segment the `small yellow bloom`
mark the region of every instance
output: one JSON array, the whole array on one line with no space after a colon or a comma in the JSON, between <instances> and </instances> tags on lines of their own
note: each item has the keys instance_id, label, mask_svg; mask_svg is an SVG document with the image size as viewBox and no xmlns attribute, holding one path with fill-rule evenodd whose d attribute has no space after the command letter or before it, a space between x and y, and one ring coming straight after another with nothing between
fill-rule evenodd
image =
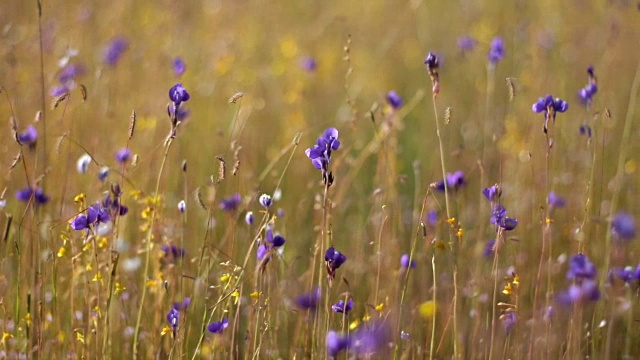
<instances>
[{"instance_id":1,"label":"small yellow bloom","mask_svg":"<svg viewBox=\"0 0 640 360\"><path fill-rule=\"evenodd\" d=\"M91 243L92 242L88 242L82 249L83 252L85 252L91 249L92 248Z\"/></svg>"},{"instance_id":2,"label":"small yellow bloom","mask_svg":"<svg viewBox=\"0 0 640 360\"><path fill-rule=\"evenodd\" d=\"M349 328L350 330L354 330L357 329L360 324L360 321L357 319L356 319L349 324Z\"/></svg>"},{"instance_id":3,"label":"small yellow bloom","mask_svg":"<svg viewBox=\"0 0 640 360\"><path fill-rule=\"evenodd\" d=\"M162 330L161 333L162 336L166 335L168 333L172 333L172 329L167 325L165 325Z\"/></svg>"},{"instance_id":4,"label":"small yellow bloom","mask_svg":"<svg viewBox=\"0 0 640 360\"><path fill-rule=\"evenodd\" d=\"M6 345L6 340L7 340L14 337L13 336L12 334L7 332L3 332L2 340L0 341L3 346Z\"/></svg>"},{"instance_id":5,"label":"small yellow bloom","mask_svg":"<svg viewBox=\"0 0 640 360\"><path fill-rule=\"evenodd\" d=\"M64 246L61 246L57 254L57 257L61 257L65 256L66 252L66 250Z\"/></svg>"},{"instance_id":6,"label":"small yellow bloom","mask_svg":"<svg viewBox=\"0 0 640 360\"><path fill-rule=\"evenodd\" d=\"M364 321L362 322L366 322L370 321L371 318L369 314L365 314L362 319Z\"/></svg>"},{"instance_id":7,"label":"small yellow bloom","mask_svg":"<svg viewBox=\"0 0 640 360\"><path fill-rule=\"evenodd\" d=\"M553 219L549 218L546 218L546 224L550 224L553 223Z\"/></svg>"},{"instance_id":8,"label":"small yellow bloom","mask_svg":"<svg viewBox=\"0 0 640 360\"><path fill-rule=\"evenodd\" d=\"M83 203L85 199L85 195L84 193L80 193L74 197L74 202L77 203Z\"/></svg>"},{"instance_id":9,"label":"small yellow bloom","mask_svg":"<svg viewBox=\"0 0 640 360\"><path fill-rule=\"evenodd\" d=\"M237 304L239 300L239 293L238 291L234 291L231 295L234 299L234 304Z\"/></svg>"},{"instance_id":10,"label":"small yellow bloom","mask_svg":"<svg viewBox=\"0 0 640 360\"><path fill-rule=\"evenodd\" d=\"M150 288L152 287L156 287L158 283L156 280L150 279L152 280L147 280L145 284L146 286L146 287Z\"/></svg>"},{"instance_id":11,"label":"small yellow bloom","mask_svg":"<svg viewBox=\"0 0 640 360\"><path fill-rule=\"evenodd\" d=\"M262 292L254 292L250 294L250 297L254 299L258 299L261 296Z\"/></svg>"},{"instance_id":12,"label":"small yellow bloom","mask_svg":"<svg viewBox=\"0 0 640 360\"><path fill-rule=\"evenodd\" d=\"M142 194L142 191L140 190L134 190L130 192L131 197L135 200L139 200Z\"/></svg>"},{"instance_id":13,"label":"small yellow bloom","mask_svg":"<svg viewBox=\"0 0 640 360\"><path fill-rule=\"evenodd\" d=\"M30 327L31 325L31 317L30 313L27 313L24 318L26 324Z\"/></svg>"},{"instance_id":14,"label":"small yellow bloom","mask_svg":"<svg viewBox=\"0 0 640 360\"><path fill-rule=\"evenodd\" d=\"M93 277L92 282L98 282L98 281L102 282L103 276L102 278L101 272L97 272L95 276Z\"/></svg>"},{"instance_id":15,"label":"small yellow bloom","mask_svg":"<svg viewBox=\"0 0 640 360\"><path fill-rule=\"evenodd\" d=\"M450 218L446 220L449 225L453 226L455 224L456 220L456 219L457 218L453 217L451 218Z\"/></svg>"},{"instance_id":16,"label":"small yellow bloom","mask_svg":"<svg viewBox=\"0 0 640 360\"><path fill-rule=\"evenodd\" d=\"M504 288L502 292L503 294L507 295L511 295L513 291L511 290L513 290L510 283L507 283Z\"/></svg>"},{"instance_id":17,"label":"small yellow bloom","mask_svg":"<svg viewBox=\"0 0 640 360\"><path fill-rule=\"evenodd\" d=\"M153 208L149 206L147 206L141 213L141 217L146 220L151 218L151 216L153 212Z\"/></svg>"},{"instance_id":18,"label":"small yellow bloom","mask_svg":"<svg viewBox=\"0 0 640 360\"><path fill-rule=\"evenodd\" d=\"M107 247L108 245L108 241L107 237L98 237L98 247L102 249Z\"/></svg>"},{"instance_id":19,"label":"small yellow bloom","mask_svg":"<svg viewBox=\"0 0 640 360\"><path fill-rule=\"evenodd\" d=\"M517 286L517 284L518 286L520 282L519 281L519 276L517 275L515 275L513 280L512 283Z\"/></svg>"},{"instance_id":20,"label":"small yellow bloom","mask_svg":"<svg viewBox=\"0 0 640 360\"><path fill-rule=\"evenodd\" d=\"M84 344L85 343L83 333L82 335L81 331L78 329L75 330L76 336L76 340L79 341Z\"/></svg>"},{"instance_id":21,"label":"small yellow bloom","mask_svg":"<svg viewBox=\"0 0 640 360\"><path fill-rule=\"evenodd\" d=\"M121 283L117 282L115 284L115 289L114 294L117 295L126 290L126 286L125 288Z\"/></svg>"},{"instance_id":22,"label":"small yellow bloom","mask_svg":"<svg viewBox=\"0 0 640 360\"><path fill-rule=\"evenodd\" d=\"M419 311L420 315L424 318L430 318L435 315L436 309L436 303L432 300L430 300L423 303L419 305Z\"/></svg>"},{"instance_id":23,"label":"small yellow bloom","mask_svg":"<svg viewBox=\"0 0 640 360\"><path fill-rule=\"evenodd\" d=\"M230 274L227 273L225 274L220 277L220 281L223 282L227 282L230 278Z\"/></svg>"},{"instance_id":24,"label":"small yellow bloom","mask_svg":"<svg viewBox=\"0 0 640 360\"><path fill-rule=\"evenodd\" d=\"M384 308L384 303L382 303L378 304L376 307L375 305L375 310L379 312L381 312Z\"/></svg>"},{"instance_id":25,"label":"small yellow bloom","mask_svg":"<svg viewBox=\"0 0 640 360\"><path fill-rule=\"evenodd\" d=\"M457 232L457 236L458 238L462 238L464 234L464 232L462 228L459 228Z\"/></svg>"}]
</instances>

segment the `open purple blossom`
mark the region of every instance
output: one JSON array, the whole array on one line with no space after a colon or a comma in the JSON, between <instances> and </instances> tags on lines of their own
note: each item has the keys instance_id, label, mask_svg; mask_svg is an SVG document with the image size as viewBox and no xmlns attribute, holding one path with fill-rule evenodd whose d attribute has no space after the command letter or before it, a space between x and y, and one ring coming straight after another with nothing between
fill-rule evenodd
<instances>
[{"instance_id":1,"label":"open purple blossom","mask_svg":"<svg viewBox=\"0 0 640 360\"><path fill-rule=\"evenodd\" d=\"M111 192L106 195L102 202L102 207L108 209L112 216L125 216L128 212L128 207L121 204L120 199L122 192L118 184L112 186Z\"/></svg>"},{"instance_id":2,"label":"open purple blossom","mask_svg":"<svg viewBox=\"0 0 640 360\"><path fill-rule=\"evenodd\" d=\"M469 36L462 36L456 39L458 40L456 41L457 45L461 51L472 51L475 47L477 43L477 42L473 37Z\"/></svg>"},{"instance_id":3,"label":"open purple blossom","mask_svg":"<svg viewBox=\"0 0 640 360\"><path fill-rule=\"evenodd\" d=\"M503 205L499 204L492 205L492 211L491 215L490 222L496 226L496 232L500 228L507 231L510 231L516 228L518 224L518 220L513 218L507 217L507 210Z\"/></svg>"},{"instance_id":4,"label":"open purple blossom","mask_svg":"<svg viewBox=\"0 0 640 360\"><path fill-rule=\"evenodd\" d=\"M70 221L70 227L77 231L88 229L90 229L92 225L96 225L102 223L106 223L110 221L110 215L109 210L103 207L99 202L92 205L86 210L86 214L84 213L78 214L75 218Z\"/></svg>"},{"instance_id":5,"label":"open purple blossom","mask_svg":"<svg viewBox=\"0 0 640 360\"><path fill-rule=\"evenodd\" d=\"M499 61L503 58L505 54L504 45L503 41L501 37L494 37L491 43L489 52L488 53L488 58L491 64L495 65Z\"/></svg>"},{"instance_id":6,"label":"open purple blossom","mask_svg":"<svg viewBox=\"0 0 640 360\"><path fill-rule=\"evenodd\" d=\"M310 292L297 296L294 300L297 307L304 310L315 310L318 306L320 302L321 297L321 293L320 288L316 287L315 289Z\"/></svg>"},{"instance_id":7,"label":"open purple blossom","mask_svg":"<svg viewBox=\"0 0 640 360\"><path fill-rule=\"evenodd\" d=\"M258 261L262 261L269 252L269 248L266 244L262 244L260 245L259 245L256 251L256 257ZM271 258L269 258L265 261L267 261Z\"/></svg>"},{"instance_id":8,"label":"open purple blossom","mask_svg":"<svg viewBox=\"0 0 640 360\"><path fill-rule=\"evenodd\" d=\"M336 270L347 260L347 257L338 251L333 248L335 247L331 247L326 250L325 255L325 261L328 275L332 279L334 279Z\"/></svg>"},{"instance_id":9,"label":"open purple blossom","mask_svg":"<svg viewBox=\"0 0 640 360\"><path fill-rule=\"evenodd\" d=\"M181 302L174 302L173 304L173 308L177 310L182 311L186 310L190 304L191 300L190 297L185 297L185 299Z\"/></svg>"},{"instance_id":10,"label":"open purple blossom","mask_svg":"<svg viewBox=\"0 0 640 360\"><path fill-rule=\"evenodd\" d=\"M338 301L339 302L335 304L331 307L334 312L339 313L349 313L353 308L353 299L351 298L350 297L346 303L346 305L344 300L343 299Z\"/></svg>"},{"instance_id":11,"label":"open purple blossom","mask_svg":"<svg viewBox=\"0 0 640 360\"><path fill-rule=\"evenodd\" d=\"M16 198L22 202L26 202L30 201L31 197L33 197L35 205L42 205L46 204L49 200L49 196L45 194L43 189L38 187L34 188L30 187L26 187L26 188L16 191Z\"/></svg>"},{"instance_id":12,"label":"open purple blossom","mask_svg":"<svg viewBox=\"0 0 640 360\"><path fill-rule=\"evenodd\" d=\"M321 170L323 182L330 185L333 181L333 177L329 169L329 163L331 160L332 151L338 150L341 144L338 138L338 130L335 128L329 128L324 131L322 136L317 139L317 144L305 151L306 156L311 160L314 167Z\"/></svg>"},{"instance_id":13,"label":"open purple blossom","mask_svg":"<svg viewBox=\"0 0 640 360\"><path fill-rule=\"evenodd\" d=\"M127 50L129 45L127 40L124 37L120 36L112 39L108 44L103 58L104 62L111 66L116 66L123 53Z\"/></svg>"},{"instance_id":14,"label":"open purple blossom","mask_svg":"<svg viewBox=\"0 0 640 360\"><path fill-rule=\"evenodd\" d=\"M636 237L635 221L632 215L628 213L624 212L620 212L613 216L611 223L611 227L612 235L618 240L627 241L631 240Z\"/></svg>"},{"instance_id":15,"label":"open purple blossom","mask_svg":"<svg viewBox=\"0 0 640 360\"><path fill-rule=\"evenodd\" d=\"M127 162L131 159L132 154L130 149L126 148L122 148L116 152L115 158L119 163L123 164Z\"/></svg>"},{"instance_id":16,"label":"open purple blossom","mask_svg":"<svg viewBox=\"0 0 640 360\"><path fill-rule=\"evenodd\" d=\"M400 260L401 266L401 267L405 269L412 268L416 268L417 264L415 261L416 260L410 259L410 254L403 254Z\"/></svg>"},{"instance_id":17,"label":"open purple blossom","mask_svg":"<svg viewBox=\"0 0 640 360\"><path fill-rule=\"evenodd\" d=\"M457 171L454 173L446 173L446 183L448 190L452 190L456 191L466 184L466 180L464 176L464 171ZM444 180L442 180L437 182L433 185L436 190L441 192L445 192L445 184Z\"/></svg>"},{"instance_id":18,"label":"open purple blossom","mask_svg":"<svg viewBox=\"0 0 640 360\"><path fill-rule=\"evenodd\" d=\"M539 98L537 102L532 105L532 111L536 113L544 113L545 119L544 127L543 129L545 133L547 132L548 122L551 118L555 124L556 114L558 112L562 113L568 111L568 103L564 101L559 98L554 99L552 95L546 95L545 97Z\"/></svg>"},{"instance_id":19,"label":"open purple blossom","mask_svg":"<svg viewBox=\"0 0 640 360\"><path fill-rule=\"evenodd\" d=\"M348 335L342 335L334 331L329 331L326 336L326 341L327 351L328 355L332 358L336 358L340 352L349 348L350 344L350 339Z\"/></svg>"},{"instance_id":20,"label":"open purple blossom","mask_svg":"<svg viewBox=\"0 0 640 360\"><path fill-rule=\"evenodd\" d=\"M497 202L501 195L501 188L497 184L490 187L483 189L484 190L482 192L486 199L492 202Z\"/></svg>"},{"instance_id":21,"label":"open purple blossom","mask_svg":"<svg viewBox=\"0 0 640 360\"><path fill-rule=\"evenodd\" d=\"M588 258L585 254L576 254L570 259L569 264L569 269L567 273L567 279L573 280L580 279L595 279L597 274L595 266Z\"/></svg>"},{"instance_id":22,"label":"open purple blossom","mask_svg":"<svg viewBox=\"0 0 640 360\"><path fill-rule=\"evenodd\" d=\"M31 147L35 145L37 140L38 133L36 129L33 125L29 125L25 131L18 133L17 136L19 142L24 145L28 145Z\"/></svg>"},{"instance_id":23,"label":"open purple blossom","mask_svg":"<svg viewBox=\"0 0 640 360\"><path fill-rule=\"evenodd\" d=\"M176 57L172 62L172 67L175 75L178 77L182 76L185 73L186 69L186 65L182 58L178 57Z\"/></svg>"},{"instance_id":24,"label":"open purple blossom","mask_svg":"<svg viewBox=\"0 0 640 360\"><path fill-rule=\"evenodd\" d=\"M104 166L99 169L98 177L99 181L104 182L108 176L110 171L109 167L105 166Z\"/></svg>"},{"instance_id":25,"label":"open purple blossom","mask_svg":"<svg viewBox=\"0 0 640 360\"><path fill-rule=\"evenodd\" d=\"M266 194L262 194L259 198L258 200L261 206L268 209L273 203L272 197L270 195Z\"/></svg>"},{"instance_id":26,"label":"open purple blossom","mask_svg":"<svg viewBox=\"0 0 640 360\"><path fill-rule=\"evenodd\" d=\"M390 106L395 110L399 109L403 104L403 100L395 90L391 90L393 91L389 91L386 95L386 99Z\"/></svg>"},{"instance_id":27,"label":"open purple blossom","mask_svg":"<svg viewBox=\"0 0 640 360\"><path fill-rule=\"evenodd\" d=\"M242 198L240 194L239 193L235 193L227 198L223 198L219 206L221 210L228 211L232 211L236 210L241 203L242 202Z\"/></svg>"},{"instance_id":28,"label":"open purple blossom","mask_svg":"<svg viewBox=\"0 0 640 360\"><path fill-rule=\"evenodd\" d=\"M191 95L187 92L186 88L183 87L182 83L178 83L169 89L169 97L172 102L173 102L176 109L179 108L180 104L189 100Z\"/></svg>"},{"instance_id":29,"label":"open purple blossom","mask_svg":"<svg viewBox=\"0 0 640 360\"><path fill-rule=\"evenodd\" d=\"M561 208L565 206L566 202L564 198L558 195L553 191L549 193L548 198L548 205L554 208Z\"/></svg>"},{"instance_id":30,"label":"open purple blossom","mask_svg":"<svg viewBox=\"0 0 640 360\"><path fill-rule=\"evenodd\" d=\"M227 328L228 326L228 320L225 316L221 321L217 322L210 323L207 327L208 331L215 334L219 334L223 332L223 330Z\"/></svg>"}]
</instances>

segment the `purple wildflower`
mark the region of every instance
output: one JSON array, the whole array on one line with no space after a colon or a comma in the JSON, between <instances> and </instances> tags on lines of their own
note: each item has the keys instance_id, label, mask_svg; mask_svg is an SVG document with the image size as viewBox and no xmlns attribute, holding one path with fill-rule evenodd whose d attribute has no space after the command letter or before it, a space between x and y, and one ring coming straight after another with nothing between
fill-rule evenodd
<instances>
[{"instance_id":1,"label":"purple wildflower","mask_svg":"<svg viewBox=\"0 0 640 360\"><path fill-rule=\"evenodd\" d=\"M456 191L466 184L466 180L464 176L464 171L457 171L454 173L446 173L446 182L448 190L452 190ZM445 184L444 180L437 182L433 185L437 191L444 192L445 190Z\"/></svg>"},{"instance_id":2,"label":"purple wildflower","mask_svg":"<svg viewBox=\"0 0 640 360\"><path fill-rule=\"evenodd\" d=\"M215 334L219 334L223 332L223 330L227 328L228 326L228 320L225 316L221 321L217 322L210 323L207 327L208 331Z\"/></svg>"},{"instance_id":3,"label":"purple wildflower","mask_svg":"<svg viewBox=\"0 0 640 360\"><path fill-rule=\"evenodd\" d=\"M435 226L437 223L438 219L438 215L436 210L430 210L427 214L426 218L427 222L430 226Z\"/></svg>"},{"instance_id":4,"label":"purple wildflower","mask_svg":"<svg viewBox=\"0 0 640 360\"><path fill-rule=\"evenodd\" d=\"M635 278L636 280L636 269L630 266L628 266L622 269L618 268L613 270L613 274L615 274L615 275L626 283L631 283Z\"/></svg>"},{"instance_id":5,"label":"purple wildflower","mask_svg":"<svg viewBox=\"0 0 640 360\"><path fill-rule=\"evenodd\" d=\"M356 353L366 358L371 358L371 355L383 350L386 345L388 344L391 339L391 331L387 322L378 321L361 328L350 338L350 345ZM383 357L375 357L378 358L385 358Z\"/></svg>"},{"instance_id":6,"label":"purple wildflower","mask_svg":"<svg viewBox=\"0 0 640 360\"><path fill-rule=\"evenodd\" d=\"M345 306L345 301L343 300L339 300L337 304L332 305L332 310L337 313L349 313L353 308L353 299L349 298Z\"/></svg>"},{"instance_id":7,"label":"purple wildflower","mask_svg":"<svg viewBox=\"0 0 640 360\"><path fill-rule=\"evenodd\" d=\"M548 203L551 207L556 208L561 208L565 206L566 202L564 198L560 196L556 195L557 194L553 191L549 193L548 198Z\"/></svg>"},{"instance_id":8,"label":"purple wildflower","mask_svg":"<svg viewBox=\"0 0 640 360\"><path fill-rule=\"evenodd\" d=\"M167 315L167 320L169 323L174 334L175 335L178 326L179 320L179 310L174 307L172 307L169 311Z\"/></svg>"},{"instance_id":9,"label":"purple wildflower","mask_svg":"<svg viewBox=\"0 0 640 360\"><path fill-rule=\"evenodd\" d=\"M335 128L327 128L322 136L317 139L317 144L305 151L306 156L311 160L314 167L321 170L323 182L330 185L333 181L333 177L331 173L328 169L328 166L331 159L332 151L338 150L341 144L338 138L338 130Z\"/></svg>"},{"instance_id":10,"label":"purple wildflower","mask_svg":"<svg viewBox=\"0 0 640 360\"><path fill-rule=\"evenodd\" d=\"M501 188L497 184L490 187L483 189L482 193L489 201L494 202L495 202L500 198L501 194Z\"/></svg>"},{"instance_id":11,"label":"purple wildflower","mask_svg":"<svg viewBox=\"0 0 640 360\"><path fill-rule=\"evenodd\" d=\"M517 318L516 313L512 311L508 311L500 316L500 319L505 329L505 332L510 333L512 329L515 325L517 321Z\"/></svg>"},{"instance_id":12,"label":"purple wildflower","mask_svg":"<svg viewBox=\"0 0 640 360\"><path fill-rule=\"evenodd\" d=\"M176 262L184 257L186 253L185 250L173 244L169 245L163 245L162 248L161 248L164 254L164 261L168 262L169 263L176 263Z\"/></svg>"},{"instance_id":13,"label":"purple wildflower","mask_svg":"<svg viewBox=\"0 0 640 360\"><path fill-rule=\"evenodd\" d=\"M493 256L495 247L496 241L495 239L489 239L486 244L483 252L483 256L486 258Z\"/></svg>"},{"instance_id":14,"label":"purple wildflower","mask_svg":"<svg viewBox=\"0 0 640 360\"><path fill-rule=\"evenodd\" d=\"M569 264L569 269L567 273L567 279L573 280L586 279L596 279L596 269L594 264L590 261L586 255L582 254L576 254L570 259Z\"/></svg>"},{"instance_id":15,"label":"purple wildflower","mask_svg":"<svg viewBox=\"0 0 640 360\"><path fill-rule=\"evenodd\" d=\"M401 266L401 267L405 269L410 268L416 268L417 264L412 258L410 261L410 255L408 254L403 254L400 260Z\"/></svg>"},{"instance_id":16,"label":"purple wildflower","mask_svg":"<svg viewBox=\"0 0 640 360\"><path fill-rule=\"evenodd\" d=\"M347 257L338 251L333 248L335 247L331 247L326 250L325 255L325 261L328 274L332 280L334 279L336 270L347 260Z\"/></svg>"},{"instance_id":17,"label":"purple wildflower","mask_svg":"<svg viewBox=\"0 0 640 360\"><path fill-rule=\"evenodd\" d=\"M29 125L25 131L18 133L17 137L19 142L24 145L28 145L31 147L35 146L37 139L38 133L36 129L33 125Z\"/></svg>"},{"instance_id":18,"label":"purple wildflower","mask_svg":"<svg viewBox=\"0 0 640 360\"><path fill-rule=\"evenodd\" d=\"M584 280L572 283L566 291L559 293L558 297L558 301L563 304L568 305L581 302L588 301L597 301L600 297L600 292L597 284L595 280L589 279Z\"/></svg>"},{"instance_id":19,"label":"purple wildflower","mask_svg":"<svg viewBox=\"0 0 640 360\"><path fill-rule=\"evenodd\" d=\"M305 293L295 298L295 303L300 309L307 310L315 310L318 306L320 302L321 297L321 293L320 288L315 288L314 290L308 293Z\"/></svg>"},{"instance_id":20,"label":"purple wildflower","mask_svg":"<svg viewBox=\"0 0 640 360\"><path fill-rule=\"evenodd\" d=\"M395 110L399 109L403 104L403 100L395 90L394 90L387 92L386 99L387 101L391 107Z\"/></svg>"},{"instance_id":21,"label":"purple wildflower","mask_svg":"<svg viewBox=\"0 0 640 360\"><path fill-rule=\"evenodd\" d=\"M253 212L249 211L245 214L245 223L248 225L252 225L254 221L254 216Z\"/></svg>"},{"instance_id":22,"label":"purple wildflower","mask_svg":"<svg viewBox=\"0 0 640 360\"><path fill-rule=\"evenodd\" d=\"M119 36L112 39L107 46L104 56L104 61L110 66L116 66L121 56L128 48L128 41L123 37Z\"/></svg>"},{"instance_id":23,"label":"purple wildflower","mask_svg":"<svg viewBox=\"0 0 640 360\"><path fill-rule=\"evenodd\" d=\"M589 66L587 69L588 76L589 74L588 84L578 92L579 97L582 104L586 105L587 107L591 105L593 96L597 93L598 89L597 84L597 80L595 76L593 67Z\"/></svg>"},{"instance_id":24,"label":"purple wildflower","mask_svg":"<svg viewBox=\"0 0 640 360\"><path fill-rule=\"evenodd\" d=\"M86 229L88 229L90 224L87 215L86 215L82 213L78 215L75 218L70 221L70 227L74 230L78 231Z\"/></svg>"},{"instance_id":25,"label":"purple wildflower","mask_svg":"<svg viewBox=\"0 0 640 360\"><path fill-rule=\"evenodd\" d=\"M270 208L273 203L272 197L270 195L266 194L262 194L259 198L259 202L261 206L262 206L265 208Z\"/></svg>"},{"instance_id":26,"label":"purple wildflower","mask_svg":"<svg viewBox=\"0 0 640 360\"><path fill-rule=\"evenodd\" d=\"M317 63L315 59L313 57L307 56L308 57L303 57L300 61L300 65L302 69L308 72L312 72L316 70L317 68Z\"/></svg>"},{"instance_id":27,"label":"purple wildflower","mask_svg":"<svg viewBox=\"0 0 640 360\"><path fill-rule=\"evenodd\" d=\"M424 63L431 74L432 71L437 71L437 68L438 70L440 64L438 56L435 53L429 52L426 58L425 57Z\"/></svg>"},{"instance_id":28,"label":"purple wildflower","mask_svg":"<svg viewBox=\"0 0 640 360\"><path fill-rule=\"evenodd\" d=\"M241 203L242 201L241 195L239 193L235 193L227 198L223 198L219 206L221 210L228 211L235 211Z\"/></svg>"},{"instance_id":29,"label":"purple wildflower","mask_svg":"<svg viewBox=\"0 0 640 360\"><path fill-rule=\"evenodd\" d=\"M619 240L626 241L632 240L636 236L635 223L633 216L628 213L624 212L618 212L613 218L611 224L611 228L612 234L615 238Z\"/></svg>"},{"instance_id":30,"label":"purple wildflower","mask_svg":"<svg viewBox=\"0 0 640 360\"><path fill-rule=\"evenodd\" d=\"M473 37L469 36L462 36L457 39L457 45L460 49L462 51L472 51L475 47L477 43L477 42Z\"/></svg>"},{"instance_id":31,"label":"purple wildflower","mask_svg":"<svg viewBox=\"0 0 640 360\"><path fill-rule=\"evenodd\" d=\"M501 37L494 37L491 43L489 53L488 51L488 56L490 63L494 65L503 58L505 53L503 41Z\"/></svg>"},{"instance_id":32,"label":"purple wildflower","mask_svg":"<svg viewBox=\"0 0 640 360\"><path fill-rule=\"evenodd\" d=\"M30 187L25 188L17 191L16 194L16 198L21 201L26 202L30 201L31 197L33 196L36 205L42 205L46 204L49 200L49 196L44 193L44 190L38 187L34 189Z\"/></svg>"},{"instance_id":33,"label":"purple wildflower","mask_svg":"<svg viewBox=\"0 0 640 360\"><path fill-rule=\"evenodd\" d=\"M57 85L52 88L51 89L49 93L52 97L58 97L70 92L70 90L67 86L63 84L58 84L60 85Z\"/></svg>"},{"instance_id":34,"label":"purple wildflower","mask_svg":"<svg viewBox=\"0 0 640 360\"><path fill-rule=\"evenodd\" d=\"M532 111L536 113L544 112L545 120L543 129L546 134L547 130L548 124L549 119L552 119L555 124L556 113L560 112L561 113L568 111L568 103L564 101L559 98L554 99L552 95L548 95L538 99L538 101L532 105Z\"/></svg>"},{"instance_id":35,"label":"purple wildflower","mask_svg":"<svg viewBox=\"0 0 640 360\"><path fill-rule=\"evenodd\" d=\"M176 109L177 108L178 108L182 102L187 102L190 98L190 96L186 89L182 85L182 83L178 83L169 89L169 96L170 100L174 103Z\"/></svg>"},{"instance_id":36,"label":"purple wildflower","mask_svg":"<svg viewBox=\"0 0 640 360\"><path fill-rule=\"evenodd\" d=\"M59 80L61 84L66 84L72 81L77 77L83 75L85 71L84 66L77 64L69 64L60 72L59 76Z\"/></svg>"},{"instance_id":37,"label":"purple wildflower","mask_svg":"<svg viewBox=\"0 0 640 360\"><path fill-rule=\"evenodd\" d=\"M333 358L336 358L340 352L349 348L350 344L350 339L348 335L342 335L334 331L328 331L326 338L326 343L328 355Z\"/></svg>"},{"instance_id":38,"label":"purple wildflower","mask_svg":"<svg viewBox=\"0 0 640 360\"><path fill-rule=\"evenodd\" d=\"M102 182L104 182L108 176L110 171L109 167L104 166L100 168L98 175L98 179Z\"/></svg>"},{"instance_id":39,"label":"purple wildflower","mask_svg":"<svg viewBox=\"0 0 640 360\"><path fill-rule=\"evenodd\" d=\"M186 70L186 65L184 61L180 57L176 57L172 62L172 66L173 68L174 74L178 77L182 76Z\"/></svg>"},{"instance_id":40,"label":"purple wildflower","mask_svg":"<svg viewBox=\"0 0 640 360\"><path fill-rule=\"evenodd\" d=\"M186 204L185 200L181 200L178 204L177 207L180 213L183 214L186 210Z\"/></svg>"},{"instance_id":41,"label":"purple wildflower","mask_svg":"<svg viewBox=\"0 0 640 360\"><path fill-rule=\"evenodd\" d=\"M260 244L256 250L257 252L256 256L258 261L262 261L268 253L269 251L269 247L265 244ZM267 261L269 260L268 258Z\"/></svg>"},{"instance_id":42,"label":"purple wildflower","mask_svg":"<svg viewBox=\"0 0 640 360\"><path fill-rule=\"evenodd\" d=\"M132 156L131 150L127 148L122 148L116 152L115 158L119 163L123 164L127 162L131 159L131 154Z\"/></svg>"}]
</instances>

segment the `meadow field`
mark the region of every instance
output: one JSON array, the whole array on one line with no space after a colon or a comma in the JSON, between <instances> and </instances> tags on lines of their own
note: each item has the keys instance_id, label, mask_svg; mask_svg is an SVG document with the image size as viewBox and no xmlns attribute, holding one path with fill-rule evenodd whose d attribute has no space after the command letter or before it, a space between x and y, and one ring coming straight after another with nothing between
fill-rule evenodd
<instances>
[{"instance_id":1,"label":"meadow field","mask_svg":"<svg viewBox=\"0 0 640 360\"><path fill-rule=\"evenodd\" d=\"M640 359L640 246L636 227L640 217L640 2L627 0L499 1L163 1L9 0L0 4L0 109L5 139L0 145L0 332L0 359Z\"/></svg>"}]
</instances>

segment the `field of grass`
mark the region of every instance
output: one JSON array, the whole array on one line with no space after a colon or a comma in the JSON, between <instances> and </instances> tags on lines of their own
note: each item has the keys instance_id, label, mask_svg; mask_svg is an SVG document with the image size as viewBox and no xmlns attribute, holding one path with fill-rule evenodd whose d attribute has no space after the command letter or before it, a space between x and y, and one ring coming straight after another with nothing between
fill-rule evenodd
<instances>
[{"instance_id":1,"label":"field of grass","mask_svg":"<svg viewBox=\"0 0 640 360\"><path fill-rule=\"evenodd\" d=\"M342 1L86 1L10 0L0 5L0 116L6 124L1 148L0 213L0 359L353 359L640 359L640 247L636 225L640 219L640 3L629 1Z\"/></svg>"}]
</instances>

